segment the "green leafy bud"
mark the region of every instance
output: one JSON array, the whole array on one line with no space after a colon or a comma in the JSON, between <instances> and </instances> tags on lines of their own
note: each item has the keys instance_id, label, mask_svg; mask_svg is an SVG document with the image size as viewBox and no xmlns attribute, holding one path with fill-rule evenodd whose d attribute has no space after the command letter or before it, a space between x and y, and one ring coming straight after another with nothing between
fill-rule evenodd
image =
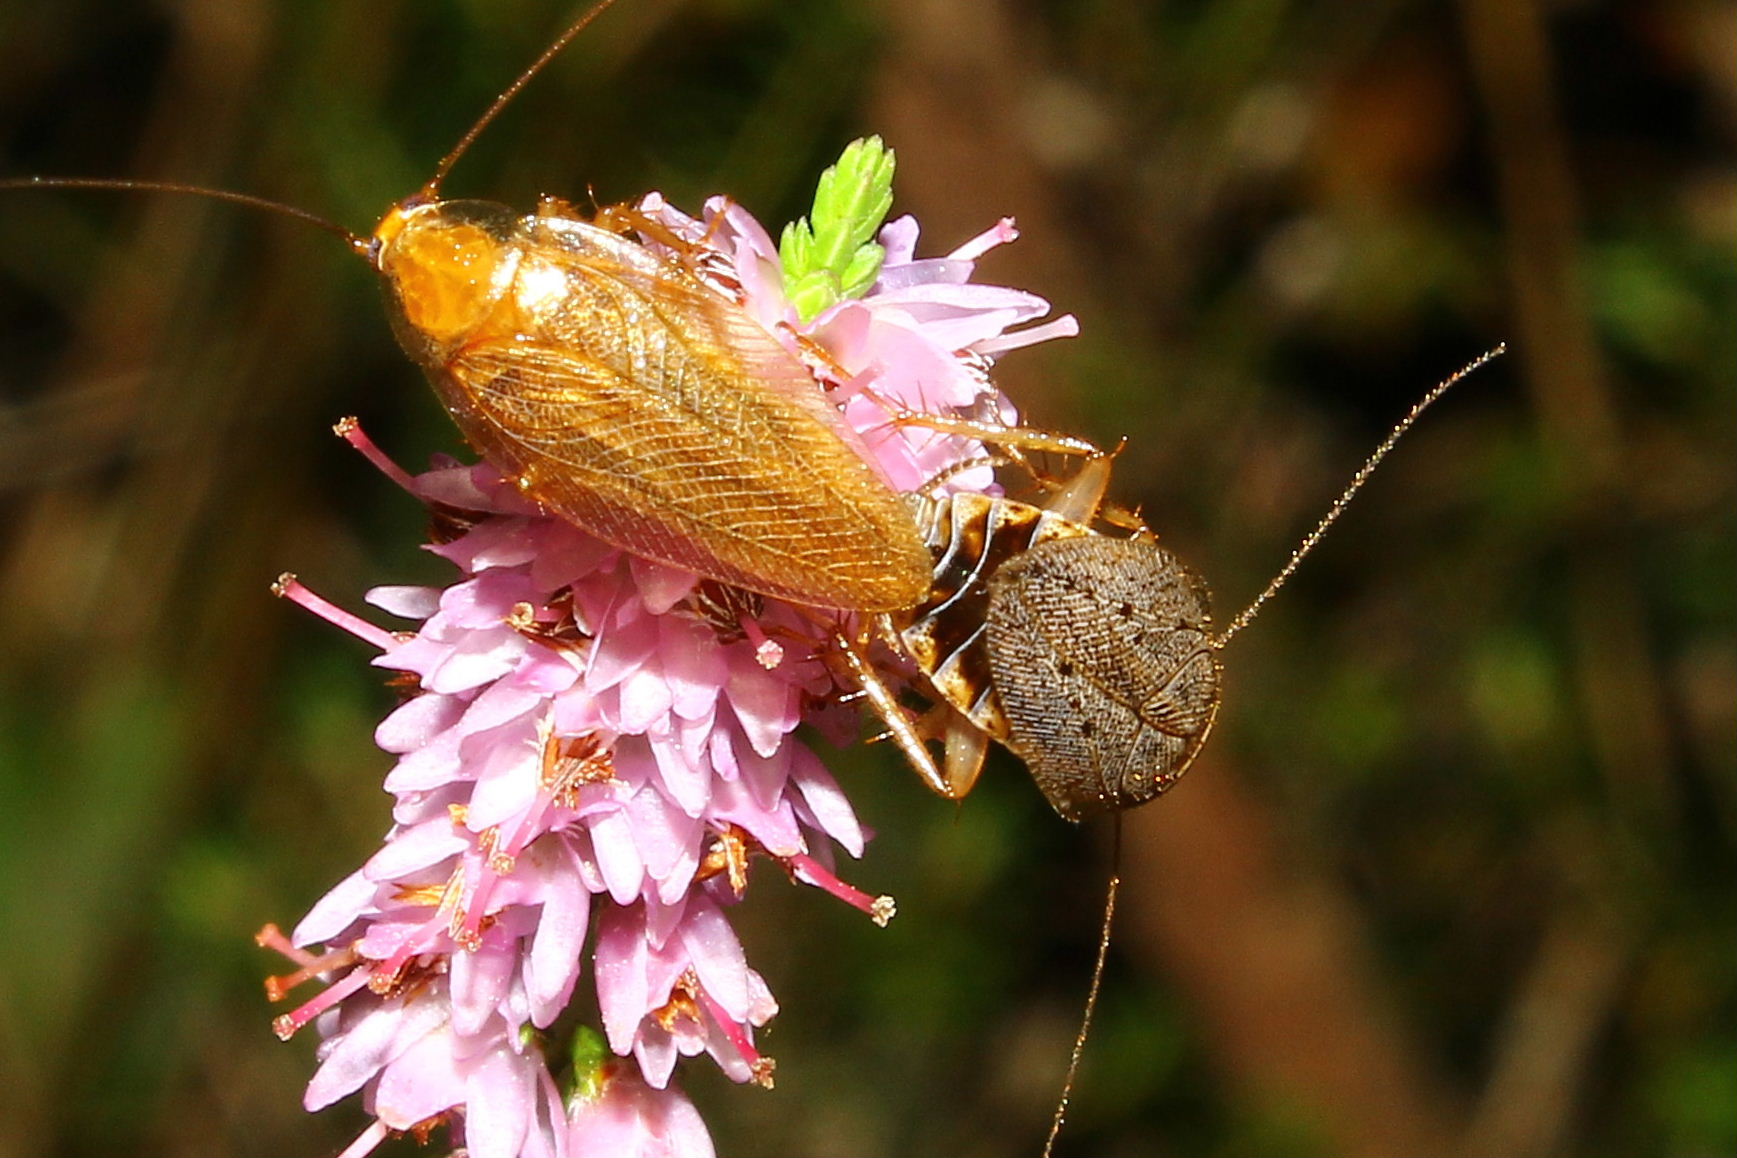
<instances>
[{"instance_id":1,"label":"green leafy bud","mask_svg":"<svg viewBox=\"0 0 1737 1158\"><path fill-rule=\"evenodd\" d=\"M601 1095L607 1078L607 1070L612 1058L605 1038L600 1032L586 1025L579 1025L575 1030L570 1049L571 1070L563 1083L566 1103L569 1107L589 1102Z\"/></svg>"},{"instance_id":2,"label":"green leafy bud","mask_svg":"<svg viewBox=\"0 0 1737 1158\"><path fill-rule=\"evenodd\" d=\"M884 249L873 240L891 205L895 155L876 135L849 144L838 161L820 176L811 215L784 227L779 247L785 293L805 322L840 300L862 296L874 284L884 259Z\"/></svg>"}]
</instances>

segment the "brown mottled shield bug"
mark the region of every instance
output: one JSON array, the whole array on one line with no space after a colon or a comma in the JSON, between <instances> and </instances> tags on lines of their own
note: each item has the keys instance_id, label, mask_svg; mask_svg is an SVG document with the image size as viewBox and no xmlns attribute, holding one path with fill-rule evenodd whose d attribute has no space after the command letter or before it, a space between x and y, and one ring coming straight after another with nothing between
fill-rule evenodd
<instances>
[{"instance_id":1,"label":"brown mottled shield bug","mask_svg":"<svg viewBox=\"0 0 1737 1158\"><path fill-rule=\"evenodd\" d=\"M1437 384L1398 422L1264 590L1221 633L1213 629L1205 580L1165 548L1136 516L1103 517L1112 456L1091 452L1078 472L1039 505L982 493L909 497L934 565L929 594L916 606L875 617L873 632L915 670L918 690L931 706L914 720L871 663L868 637L838 639L840 656L914 768L934 791L953 800L965 796L977 780L991 739L1000 742L1025 761L1033 779L1060 816L1076 822L1109 811L1119 820L1121 811L1155 799L1186 772L1208 737L1220 706L1220 652L1294 573L1382 461L1423 412L1459 381L1505 351L1499 345ZM1049 1158L1064 1121L1103 977L1121 877L1112 869L1088 997L1043 1153ZM939 419L931 424L970 433L992 447L1066 449L1071 441L1036 432L990 429ZM929 739L943 743L940 765L926 746Z\"/></svg>"},{"instance_id":2,"label":"brown mottled shield bug","mask_svg":"<svg viewBox=\"0 0 1737 1158\"><path fill-rule=\"evenodd\" d=\"M610 4L605 0L572 24L482 115L417 193L393 206L366 238L304 212L241 194L165 183L51 178L0 181L0 189L95 188L187 193L287 213L346 239L384 278L396 334L407 353L421 366L468 441L535 501L614 546L719 581L814 606L864 611L896 610L919 600L929 581L927 554L902 502L859 453L857 442L800 361L730 297L697 274L681 256L661 256L637 238L651 224L626 205L604 210L593 221L553 198L528 215L485 201L441 201L438 190L453 165L523 86Z\"/></svg>"},{"instance_id":3,"label":"brown mottled shield bug","mask_svg":"<svg viewBox=\"0 0 1737 1158\"><path fill-rule=\"evenodd\" d=\"M1220 702L1220 652L1286 582L1405 432L1447 389L1504 351L1498 346L1438 384L1393 428L1267 588L1220 633L1213 629L1206 583L1135 518L1115 536L1097 530L1112 457L1096 453L1042 505L976 494L911 498L934 564L929 595L911 608L878 617L878 635L917 670L919 689L933 705L919 720L911 718L870 664L861 641L845 641L846 661L911 763L934 791L957 800L973 786L992 738L1023 759L1056 812L1072 821L1144 803L1163 793L1186 771L1210 732ZM987 443L1016 446L1028 440L1023 432L972 430ZM945 753L939 766L925 745L928 739L941 740ZM1053 449L1059 440L1039 434L1036 441Z\"/></svg>"}]
</instances>

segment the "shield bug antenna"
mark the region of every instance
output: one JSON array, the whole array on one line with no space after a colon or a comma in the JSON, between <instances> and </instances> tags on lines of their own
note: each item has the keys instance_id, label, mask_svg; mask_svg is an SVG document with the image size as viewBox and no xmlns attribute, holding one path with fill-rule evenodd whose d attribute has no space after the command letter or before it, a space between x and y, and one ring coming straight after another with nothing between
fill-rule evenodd
<instances>
[{"instance_id":1,"label":"shield bug antenna","mask_svg":"<svg viewBox=\"0 0 1737 1158\"><path fill-rule=\"evenodd\" d=\"M875 612L910 606L928 589L929 558L902 502L866 459L860 441L799 359L699 267L698 255L632 205L610 207L591 221L566 202L547 197L528 215L489 201L441 201L438 190L449 171L521 90L613 2L601 0L568 26L491 104L412 195L393 205L365 238L305 211L244 194L180 184L75 178L28 178L0 182L0 189L98 189L172 192L217 199L292 216L339 236L383 275L394 334L425 375L466 439L528 498L617 548L714 580L811 606Z\"/></svg>"},{"instance_id":2,"label":"shield bug antenna","mask_svg":"<svg viewBox=\"0 0 1737 1158\"><path fill-rule=\"evenodd\" d=\"M1119 849L1120 813L1160 796L1184 774L1209 736L1220 706L1221 652L1283 586L1417 419L1455 384L1506 350L1498 345L1435 386L1394 426L1272 581L1223 631L1214 631L1206 582L1135 519L1117 518L1119 535L1100 532L1112 457L1090 452L1076 474L1038 504L974 493L912 495L913 509L933 563L930 592L919 604L876 618L875 635L917 671L916 688L929 710L913 718L874 669L868 656L869 637L839 640L842 660L887 724L891 735L927 785L946 798L961 799L974 784L992 739L1021 757L1041 791L1060 815L1076 822L1108 811L1116 816ZM1060 1131L1101 982L1120 878L1118 864L1112 870L1090 992L1045 1154ZM969 431L988 442L1050 450L1071 449L1055 436L975 426ZM943 745L940 763L927 747L931 740Z\"/></svg>"}]
</instances>

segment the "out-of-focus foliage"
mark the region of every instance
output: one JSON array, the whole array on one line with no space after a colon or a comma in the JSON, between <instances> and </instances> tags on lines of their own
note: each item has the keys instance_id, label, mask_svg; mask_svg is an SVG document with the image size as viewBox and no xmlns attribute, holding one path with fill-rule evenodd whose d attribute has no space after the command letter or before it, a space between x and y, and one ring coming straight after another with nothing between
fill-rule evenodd
<instances>
[{"instance_id":1,"label":"out-of-focus foliage","mask_svg":"<svg viewBox=\"0 0 1737 1158\"><path fill-rule=\"evenodd\" d=\"M1004 382L1039 424L1127 442L1116 488L1214 583L1225 618L1263 585L1389 424L1434 380L1500 338L1517 350L1433 411L1293 584L1229 653L1225 712L1208 754L1175 792L1128 822L1123 922L1064 1154L1395 1153L1704 1154L1737 1151L1737 977L1730 907L1737 840L1733 508L1737 310L1737 10L1725 2L1314 2L622 0L480 142L447 189L527 206L539 191L617 201L657 187L684 204L727 190L775 225L800 211L819 170L850 137L877 131L900 155L896 209L919 213L933 254L1013 212L1026 237L984 269L1080 315L1082 338L1008 359ZM284 568L351 606L369 585L442 576L417 550L420 512L325 432L348 412L409 464L458 441L389 336L367 271L322 234L189 199L0 193L0 918L0 1154L307 1154L334 1151L362 1122L354 1106L310 1118L297 1108L313 1042L272 1040L251 931L295 916L366 853L388 823L370 729L392 700L359 647L266 595ZM901 900L890 929L767 876L749 896L743 935L785 1007L767 1046L782 1061L776 1093L693 1080L724 1154L1031 1153L1052 1107L1094 941L1108 833L1065 826L1005 759L961 808L943 805L878 748L837 760L877 840L851 878ZM361 228L419 183L466 124L571 13L544 0L68 2L0 7L0 171L180 178L275 196Z\"/></svg>"}]
</instances>

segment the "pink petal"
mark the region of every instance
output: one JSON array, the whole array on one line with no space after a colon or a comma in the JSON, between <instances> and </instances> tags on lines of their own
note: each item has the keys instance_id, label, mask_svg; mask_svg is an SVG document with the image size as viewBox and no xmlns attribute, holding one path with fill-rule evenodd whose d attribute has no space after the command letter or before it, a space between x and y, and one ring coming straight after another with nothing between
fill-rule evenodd
<instances>
[{"instance_id":1,"label":"pink petal","mask_svg":"<svg viewBox=\"0 0 1737 1158\"><path fill-rule=\"evenodd\" d=\"M406 1129L462 1102L465 1095L464 1085L457 1072L450 1032L443 1028L422 1038L383 1071L373 1097L373 1112L386 1124L396 1129Z\"/></svg>"},{"instance_id":2,"label":"pink petal","mask_svg":"<svg viewBox=\"0 0 1737 1158\"><path fill-rule=\"evenodd\" d=\"M529 1064L502 1045L488 1051L480 1060L465 1066L465 1144L470 1158L518 1158L535 1113L533 1074Z\"/></svg>"},{"instance_id":3,"label":"pink petal","mask_svg":"<svg viewBox=\"0 0 1737 1158\"><path fill-rule=\"evenodd\" d=\"M491 501L475 481L472 466L453 465L445 468L427 471L415 477L415 493L424 499L472 511L489 511L494 509Z\"/></svg>"},{"instance_id":4,"label":"pink petal","mask_svg":"<svg viewBox=\"0 0 1737 1158\"><path fill-rule=\"evenodd\" d=\"M529 573L532 583L541 590L551 591L589 576L612 565L617 553L612 547L559 520L546 520L538 530L537 553L531 564ZM582 630L588 625L580 623Z\"/></svg>"},{"instance_id":5,"label":"pink petal","mask_svg":"<svg viewBox=\"0 0 1737 1158\"><path fill-rule=\"evenodd\" d=\"M378 882L399 880L466 851L472 846L470 840L443 817L426 823L394 832L380 850L372 855L363 870L371 881Z\"/></svg>"},{"instance_id":6,"label":"pink petal","mask_svg":"<svg viewBox=\"0 0 1737 1158\"><path fill-rule=\"evenodd\" d=\"M738 664L732 668L727 695L732 708L754 750L765 756L775 752L786 735L797 723L796 698L793 688L775 675L754 665Z\"/></svg>"},{"instance_id":7,"label":"pink petal","mask_svg":"<svg viewBox=\"0 0 1737 1158\"><path fill-rule=\"evenodd\" d=\"M702 762L691 761L683 750L667 736L654 733L648 737L660 780L671 798L692 818L701 815L710 799L711 774L709 766Z\"/></svg>"},{"instance_id":8,"label":"pink petal","mask_svg":"<svg viewBox=\"0 0 1737 1158\"><path fill-rule=\"evenodd\" d=\"M439 606L440 588L421 586L387 585L372 588L363 596L366 602L401 618L421 620L433 615Z\"/></svg>"},{"instance_id":9,"label":"pink petal","mask_svg":"<svg viewBox=\"0 0 1737 1158\"><path fill-rule=\"evenodd\" d=\"M467 734L479 733L522 717L540 706L545 698L533 690L510 683L496 683L480 693L465 712L460 725L461 731Z\"/></svg>"},{"instance_id":10,"label":"pink petal","mask_svg":"<svg viewBox=\"0 0 1737 1158\"><path fill-rule=\"evenodd\" d=\"M455 727L439 733L427 745L403 755L385 779L384 786L387 791L395 794L435 789L459 777L462 769L459 753L465 734Z\"/></svg>"},{"instance_id":11,"label":"pink petal","mask_svg":"<svg viewBox=\"0 0 1737 1158\"><path fill-rule=\"evenodd\" d=\"M676 1043L670 1033L654 1022L646 1022L634 1044L633 1053L645 1082L654 1089L663 1089L668 1083L678 1058Z\"/></svg>"},{"instance_id":12,"label":"pink petal","mask_svg":"<svg viewBox=\"0 0 1737 1158\"><path fill-rule=\"evenodd\" d=\"M764 809L774 808L783 795L790 768L790 748L796 745L784 745L766 757L753 750L738 746L736 754L741 773L741 783L751 792L756 803Z\"/></svg>"},{"instance_id":13,"label":"pink petal","mask_svg":"<svg viewBox=\"0 0 1737 1158\"><path fill-rule=\"evenodd\" d=\"M865 842L865 835L846 797L835 780L811 750L798 746L792 757L792 778L820 828L854 857L861 857Z\"/></svg>"},{"instance_id":14,"label":"pink petal","mask_svg":"<svg viewBox=\"0 0 1737 1158\"><path fill-rule=\"evenodd\" d=\"M498 678L513 670L525 650L526 641L511 629L501 627L465 632L454 643L444 661L426 675L423 682L429 690L445 693L454 693L466 691Z\"/></svg>"},{"instance_id":15,"label":"pink petal","mask_svg":"<svg viewBox=\"0 0 1737 1158\"><path fill-rule=\"evenodd\" d=\"M698 576L632 555L630 563L633 584L637 590L646 612L654 616L662 616L688 595L698 583Z\"/></svg>"},{"instance_id":16,"label":"pink petal","mask_svg":"<svg viewBox=\"0 0 1737 1158\"><path fill-rule=\"evenodd\" d=\"M518 603L534 601L536 593L525 575L518 571L493 570L447 588L440 598L440 609L448 621L458 627L471 629L492 628L501 625Z\"/></svg>"},{"instance_id":17,"label":"pink petal","mask_svg":"<svg viewBox=\"0 0 1737 1158\"><path fill-rule=\"evenodd\" d=\"M906 214L884 223L878 234L877 241L886 251L883 268L890 267L895 268L913 262L915 249L920 233L920 227L914 216Z\"/></svg>"},{"instance_id":18,"label":"pink petal","mask_svg":"<svg viewBox=\"0 0 1737 1158\"><path fill-rule=\"evenodd\" d=\"M513 676L513 682L517 685L545 697L559 694L571 688L580 677L581 671L567 653L554 651L540 646L532 646L527 652Z\"/></svg>"},{"instance_id":19,"label":"pink petal","mask_svg":"<svg viewBox=\"0 0 1737 1158\"><path fill-rule=\"evenodd\" d=\"M773 855L788 856L807 851L789 804L782 802L770 811L756 803L749 792L737 782L721 781L716 787L709 819L715 823L721 821L737 824L747 830Z\"/></svg>"},{"instance_id":20,"label":"pink petal","mask_svg":"<svg viewBox=\"0 0 1737 1158\"><path fill-rule=\"evenodd\" d=\"M673 699L669 685L664 679L660 664L653 658L629 673L619 686L619 730L631 734L642 734L669 714Z\"/></svg>"},{"instance_id":21,"label":"pink petal","mask_svg":"<svg viewBox=\"0 0 1737 1158\"><path fill-rule=\"evenodd\" d=\"M400 1029L426 1023L425 1033L444 1023L445 1013L440 1002L425 1000L418 1002L391 1001L370 1009L340 1036L328 1039L322 1062L304 1093L303 1104L310 1111L317 1110L357 1090L388 1062L411 1044L400 1040Z\"/></svg>"},{"instance_id":22,"label":"pink petal","mask_svg":"<svg viewBox=\"0 0 1737 1158\"><path fill-rule=\"evenodd\" d=\"M585 677L585 687L594 694L613 686L644 664L656 653L659 637L656 621L648 617L638 617L623 625L614 626L600 634L591 654Z\"/></svg>"},{"instance_id":23,"label":"pink petal","mask_svg":"<svg viewBox=\"0 0 1737 1158\"><path fill-rule=\"evenodd\" d=\"M626 812L618 810L597 816L592 822L591 829L597 863L612 898L620 905L630 904L638 898L643 886L644 870L633 837L632 824Z\"/></svg>"},{"instance_id":24,"label":"pink petal","mask_svg":"<svg viewBox=\"0 0 1737 1158\"><path fill-rule=\"evenodd\" d=\"M295 945L303 947L328 941L349 926L364 910L372 906L376 884L359 868L334 887L317 902L296 926L291 938Z\"/></svg>"},{"instance_id":25,"label":"pink petal","mask_svg":"<svg viewBox=\"0 0 1737 1158\"><path fill-rule=\"evenodd\" d=\"M660 640L659 649L664 675L670 687L673 711L684 719L693 720L711 711L729 676L729 666L713 632L704 625L682 617L664 615L659 622Z\"/></svg>"},{"instance_id":26,"label":"pink petal","mask_svg":"<svg viewBox=\"0 0 1737 1158\"><path fill-rule=\"evenodd\" d=\"M736 1020L746 1020L749 1003L746 958L740 942L721 911L709 901L689 905L688 917L682 928L682 940L701 983L707 993Z\"/></svg>"},{"instance_id":27,"label":"pink petal","mask_svg":"<svg viewBox=\"0 0 1737 1158\"><path fill-rule=\"evenodd\" d=\"M526 519L506 518L482 522L447 547L459 549L448 556L472 573L497 568L510 568L529 563L537 555L538 537L530 529L531 521ZM446 553L437 547L436 553Z\"/></svg>"},{"instance_id":28,"label":"pink petal","mask_svg":"<svg viewBox=\"0 0 1737 1158\"><path fill-rule=\"evenodd\" d=\"M465 708L464 700L453 697L421 693L406 701L384 718L375 731L375 742L384 751L396 754L408 753L431 742L434 737L457 722Z\"/></svg>"},{"instance_id":29,"label":"pink petal","mask_svg":"<svg viewBox=\"0 0 1737 1158\"><path fill-rule=\"evenodd\" d=\"M684 893L697 866L703 825L698 819L689 817L670 805L655 790L645 789L635 795L628 803L637 848L650 876L659 883L660 896L667 898Z\"/></svg>"},{"instance_id":30,"label":"pink petal","mask_svg":"<svg viewBox=\"0 0 1737 1158\"><path fill-rule=\"evenodd\" d=\"M581 953L589 922L592 896L585 886L573 850L558 837L547 837L529 850L544 880L545 900L525 967L534 1024L546 1028L565 1008L581 968Z\"/></svg>"},{"instance_id":31,"label":"pink petal","mask_svg":"<svg viewBox=\"0 0 1737 1158\"><path fill-rule=\"evenodd\" d=\"M641 1020L647 1010L647 968L649 952L644 935L643 912L637 908L605 906L599 914L599 933L594 955L598 1000L607 1038L614 1053L625 1056L629 1052Z\"/></svg>"},{"instance_id":32,"label":"pink petal","mask_svg":"<svg viewBox=\"0 0 1737 1158\"><path fill-rule=\"evenodd\" d=\"M499 825L529 808L541 790L542 746L534 727L528 724L521 726L510 726L487 734L492 740L486 747L477 744L467 745L466 754L476 770L476 785L471 796L466 818L467 827L474 833Z\"/></svg>"},{"instance_id":33,"label":"pink petal","mask_svg":"<svg viewBox=\"0 0 1737 1158\"><path fill-rule=\"evenodd\" d=\"M507 992L517 966L516 945L491 945L486 943L480 949L453 953L449 958L452 1024L456 1033L467 1036L477 1034L495 1013Z\"/></svg>"}]
</instances>

